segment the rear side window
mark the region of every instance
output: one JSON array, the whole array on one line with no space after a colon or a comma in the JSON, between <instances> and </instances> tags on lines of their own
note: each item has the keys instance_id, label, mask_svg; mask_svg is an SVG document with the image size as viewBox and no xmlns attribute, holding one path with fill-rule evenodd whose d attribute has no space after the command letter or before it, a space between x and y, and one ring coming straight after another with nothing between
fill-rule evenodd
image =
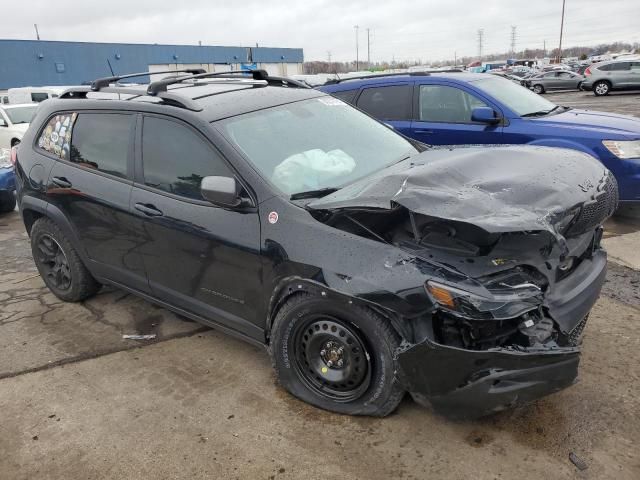
<instances>
[{"instance_id":1,"label":"rear side window","mask_svg":"<svg viewBox=\"0 0 640 480\"><path fill-rule=\"evenodd\" d=\"M347 90L345 91L334 92L330 94L339 99L352 104L354 103L354 97L357 91L358 90Z\"/></svg>"},{"instance_id":2,"label":"rear side window","mask_svg":"<svg viewBox=\"0 0 640 480\"><path fill-rule=\"evenodd\" d=\"M34 102L38 103L46 100L49 98L47 93L42 93L32 92L31 95L31 100Z\"/></svg>"},{"instance_id":3,"label":"rear side window","mask_svg":"<svg viewBox=\"0 0 640 480\"><path fill-rule=\"evenodd\" d=\"M70 148L71 134L75 121L77 117L77 113L67 112L55 115L47 122L38 139L38 147L47 152L63 159L68 160L70 156Z\"/></svg>"},{"instance_id":4,"label":"rear side window","mask_svg":"<svg viewBox=\"0 0 640 480\"><path fill-rule=\"evenodd\" d=\"M605 64L607 65L602 65L597 67L596 66L597 70L604 71L610 71L612 68L613 64Z\"/></svg>"},{"instance_id":5,"label":"rear side window","mask_svg":"<svg viewBox=\"0 0 640 480\"><path fill-rule=\"evenodd\" d=\"M130 139L133 119L133 115L125 114L107 114L81 113L76 118L71 136L70 161L82 167L96 170L123 178L127 178L127 169Z\"/></svg>"},{"instance_id":6,"label":"rear side window","mask_svg":"<svg viewBox=\"0 0 640 480\"><path fill-rule=\"evenodd\" d=\"M630 62L621 62L619 63L611 64L611 71L626 71L630 70Z\"/></svg>"},{"instance_id":7,"label":"rear side window","mask_svg":"<svg viewBox=\"0 0 640 480\"><path fill-rule=\"evenodd\" d=\"M153 117L145 117L143 127L142 151L143 161L144 182L148 186L192 199L203 200L200 191L201 180L207 176L235 176L221 157L205 140L192 130L181 124L174 121Z\"/></svg>"},{"instance_id":8,"label":"rear side window","mask_svg":"<svg viewBox=\"0 0 640 480\"><path fill-rule=\"evenodd\" d=\"M400 85L396 86L377 87L364 89L357 101L357 106L374 117L383 120L411 120L412 85Z\"/></svg>"}]
</instances>

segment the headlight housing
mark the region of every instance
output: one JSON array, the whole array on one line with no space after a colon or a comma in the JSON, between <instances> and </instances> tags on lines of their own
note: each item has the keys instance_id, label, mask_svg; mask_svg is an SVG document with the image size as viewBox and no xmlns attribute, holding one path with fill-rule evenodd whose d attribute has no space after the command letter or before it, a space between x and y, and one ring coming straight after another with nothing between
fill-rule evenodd
<instances>
[{"instance_id":1,"label":"headlight housing","mask_svg":"<svg viewBox=\"0 0 640 480\"><path fill-rule=\"evenodd\" d=\"M516 285L501 284L501 288L494 290L486 290L487 295L481 295L430 280L426 282L425 289L439 307L461 317L479 320L502 320L517 317L529 311L539 308L542 302L542 290L537 285L527 282Z\"/></svg>"},{"instance_id":2,"label":"headlight housing","mask_svg":"<svg viewBox=\"0 0 640 480\"><path fill-rule=\"evenodd\" d=\"M606 148L618 158L623 159L640 158L640 140L625 141L615 140L604 140L602 143Z\"/></svg>"}]
</instances>

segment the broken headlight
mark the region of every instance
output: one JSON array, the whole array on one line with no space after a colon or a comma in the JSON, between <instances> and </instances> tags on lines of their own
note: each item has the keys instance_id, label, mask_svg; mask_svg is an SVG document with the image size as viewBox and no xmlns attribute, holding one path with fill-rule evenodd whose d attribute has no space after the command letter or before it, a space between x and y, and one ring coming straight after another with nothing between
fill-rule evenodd
<instances>
[{"instance_id":1,"label":"broken headlight","mask_svg":"<svg viewBox=\"0 0 640 480\"><path fill-rule=\"evenodd\" d=\"M542 291L539 286L529 282L513 285L501 285L494 289L482 289L487 293L483 294L474 293L451 286L432 281L428 281L425 285L426 290L433 300L443 309L462 317L473 319L502 320L517 317L529 311L539 308L542 302Z\"/></svg>"},{"instance_id":2,"label":"broken headlight","mask_svg":"<svg viewBox=\"0 0 640 480\"><path fill-rule=\"evenodd\" d=\"M606 148L618 158L623 159L640 158L640 140L627 141L609 140L604 140L602 143Z\"/></svg>"}]
</instances>

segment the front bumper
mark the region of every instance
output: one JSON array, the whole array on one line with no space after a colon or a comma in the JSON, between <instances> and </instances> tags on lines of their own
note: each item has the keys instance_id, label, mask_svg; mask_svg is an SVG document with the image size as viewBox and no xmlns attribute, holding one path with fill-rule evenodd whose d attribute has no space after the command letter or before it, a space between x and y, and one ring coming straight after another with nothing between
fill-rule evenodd
<instances>
[{"instance_id":1,"label":"front bumper","mask_svg":"<svg viewBox=\"0 0 640 480\"><path fill-rule=\"evenodd\" d=\"M577 376L580 350L579 346L530 347L512 346L481 350L470 350L436 343L427 337L419 343L413 344L405 343L398 350L396 355L401 382L418 403L431 405L436 411L452 417L465 418L475 418L509 408L522 405L563 389L574 383ZM570 277L556 284L554 295L547 295L544 308L557 325L560 335L565 335L565 345L579 345L588 314L598 297L606 276L606 253L602 250L596 250L591 259L585 259Z\"/></svg>"},{"instance_id":2,"label":"front bumper","mask_svg":"<svg viewBox=\"0 0 640 480\"><path fill-rule=\"evenodd\" d=\"M456 418L476 418L527 403L563 389L574 383L577 376L580 349L576 347L534 351L520 351L501 349L482 351L472 351L440 345L427 340L420 344L411 346L398 354L398 361L405 386L417 402L423 405L430 405L439 413Z\"/></svg>"}]
</instances>

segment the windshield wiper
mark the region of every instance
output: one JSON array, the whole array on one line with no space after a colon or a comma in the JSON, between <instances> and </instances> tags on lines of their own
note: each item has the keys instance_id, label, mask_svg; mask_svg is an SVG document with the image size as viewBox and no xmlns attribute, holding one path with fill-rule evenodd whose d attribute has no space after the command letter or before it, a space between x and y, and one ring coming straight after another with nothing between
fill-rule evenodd
<instances>
[{"instance_id":1,"label":"windshield wiper","mask_svg":"<svg viewBox=\"0 0 640 480\"><path fill-rule=\"evenodd\" d=\"M327 187L329 188L325 188L300 192L295 193L290 196L290 200L296 200L312 198L321 198L337 191L340 188L331 187Z\"/></svg>"},{"instance_id":2,"label":"windshield wiper","mask_svg":"<svg viewBox=\"0 0 640 480\"><path fill-rule=\"evenodd\" d=\"M556 105L556 106L549 110L544 110L533 112L532 112L522 115L522 117L523 117L544 116L549 114L560 108L565 108L558 105Z\"/></svg>"}]
</instances>

